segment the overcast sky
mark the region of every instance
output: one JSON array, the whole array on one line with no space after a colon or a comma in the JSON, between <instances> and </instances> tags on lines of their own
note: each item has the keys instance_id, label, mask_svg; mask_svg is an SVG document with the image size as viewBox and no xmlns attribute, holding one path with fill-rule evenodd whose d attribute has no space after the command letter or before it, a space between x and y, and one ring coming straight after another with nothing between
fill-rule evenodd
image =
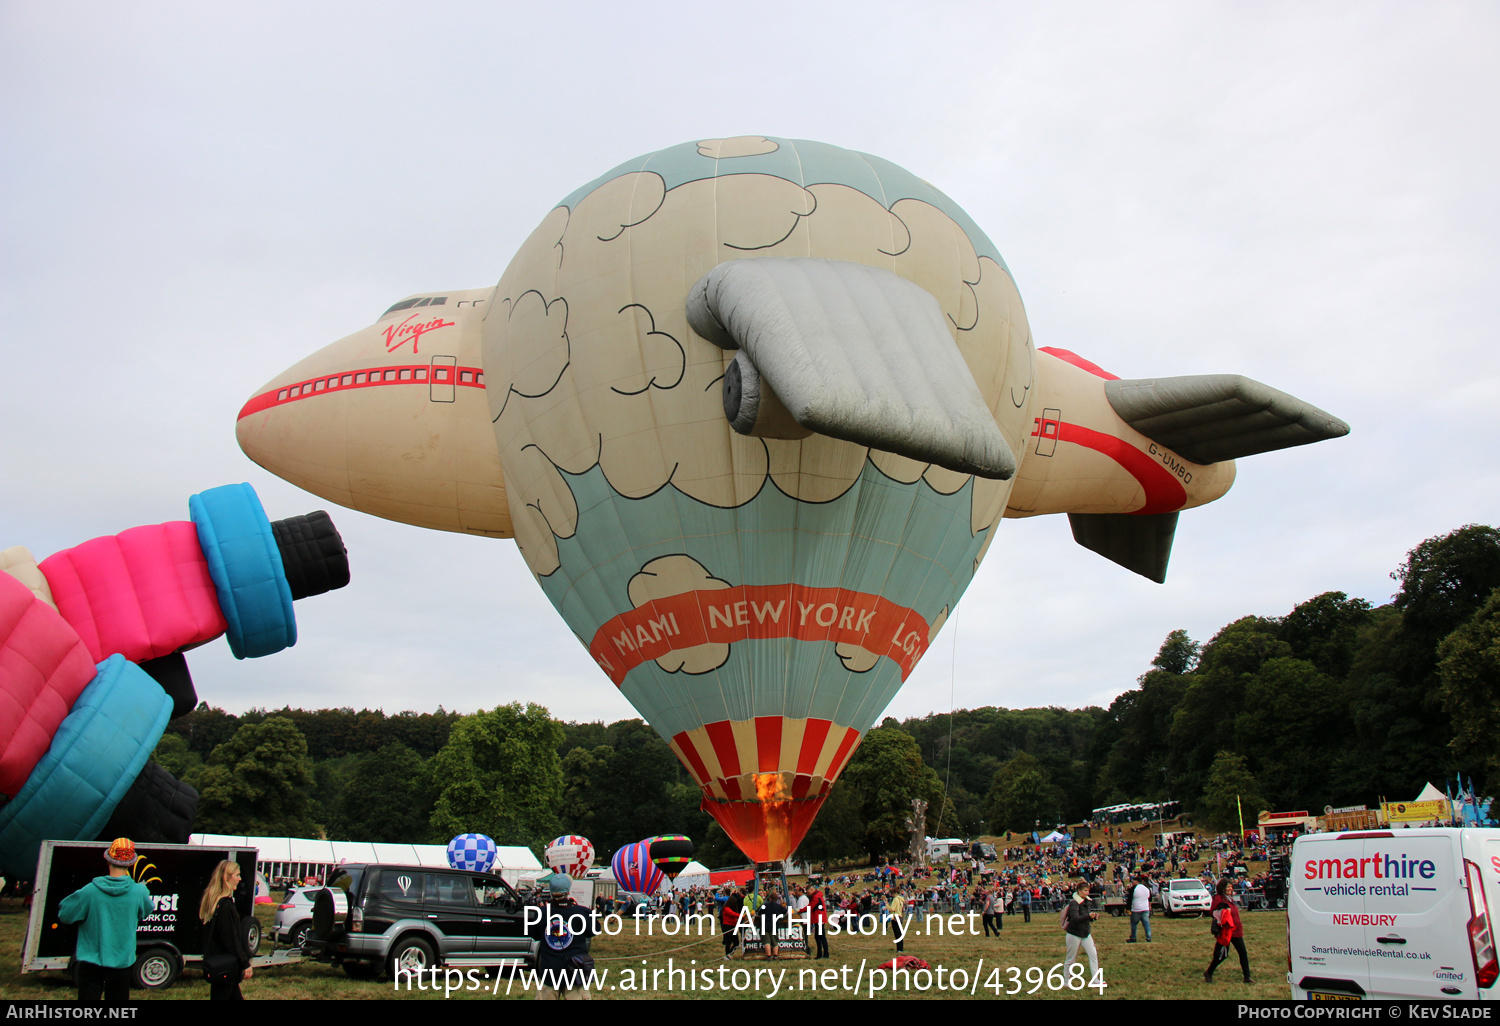
<instances>
[{"instance_id":1,"label":"overcast sky","mask_svg":"<svg viewBox=\"0 0 1500 1026\"><path fill-rule=\"evenodd\" d=\"M254 466L235 445L235 414L259 384L413 292L492 286L524 238L564 195L624 160L677 142L754 133L818 140L888 157L947 192L988 232L1016 276L1037 345L1072 349L1122 377L1239 372L1301 397L1348 421L1349 438L1244 460L1226 498L1182 516L1166 585L1152 584L1073 544L1065 516L1006 521L964 600L888 712L899 717L980 705L1104 705L1131 686L1173 628L1203 640L1242 614L1278 615L1329 589L1386 603L1393 570L1418 541L1471 522L1499 522L1498 429L1500 7L1490 4L914 4L90 3L0 3L0 547L24 543L38 556L142 523L186 518L187 495L225 482L250 481L273 519L328 505ZM332 507L354 570L348 589L296 604L301 638L292 651L239 664L220 640L189 656L200 697L237 713L255 705L473 711L516 700L541 702L567 720L634 716L546 600L511 543L424 531Z\"/></svg>"}]
</instances>

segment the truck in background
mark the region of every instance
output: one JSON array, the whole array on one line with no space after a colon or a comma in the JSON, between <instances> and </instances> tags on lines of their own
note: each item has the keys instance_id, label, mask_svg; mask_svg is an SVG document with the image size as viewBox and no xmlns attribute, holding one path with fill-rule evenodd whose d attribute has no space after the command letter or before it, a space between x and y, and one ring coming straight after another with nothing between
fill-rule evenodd
<instances>
[{"instance_id":1,"label":"truck in background","mask_svg":"<svg viewBox=\"0 0 1500 1026\"><path fill-rule=\"evenodd\" d=\"M928 839L927 844L927 856L930 863L937 864L947 864L958 861L968 856L969 852L968 842L958 838L947 838L945 839Z\"/></svg>"},{"instance_id":2,"label":"truck in background","mask_svg":"<svg viewBox=\"0 0 1500 1026\"><path fill-rule=\"evenodd\" d=\"M1500 829L1468 829L1438 827L1303 835L1297 838L1291 852L1288 907L1288 980L1293 998L1332 1000L1392 999L1497 1000L1496 980L1500 973L1494 933L1494 910L1500 907Z\"/></svg>"},{"instance_id":3,"label":"truck in background","mask_svg":"<svg viewBox=\"0 0 1500 1026\"><path fill-rule=\"evenodd\" d=\"M254 915L253 892L258 852L253 848L142 843L136 847L137 861L130 875L148 888L155 908L153 914L142 921L137 930L137 957L132 976L133 986L157 990L171 986L185 967L202 962L202 926L197 915L198 905L214 868L224 859L239 863L242 881L233 898L245 925L252 955L260 946L260 926ZM103 858L107 842L43 841L39 853L34 895L22 947L21 971L71 970L78 927L58 921L60 901L108 870Z\"/></svg>"}]
</instances>

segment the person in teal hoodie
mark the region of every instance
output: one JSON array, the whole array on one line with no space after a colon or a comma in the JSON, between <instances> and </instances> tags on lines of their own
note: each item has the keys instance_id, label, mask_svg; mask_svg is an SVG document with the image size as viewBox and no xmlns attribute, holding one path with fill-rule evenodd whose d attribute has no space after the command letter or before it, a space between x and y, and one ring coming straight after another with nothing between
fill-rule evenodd
<instances>
[{"instance_id":1,"label":"person in teal hoodie","mask_svg":"<svg viewBox=\"0 0 1500 1026\"><path fill-rule=\"evenodd\" d=\"M79 972L79 1000L93 1002L103 997L107 1004L124 1004L129 998L130 972L136 960L136 932L141 919L153 913L153 903L146 887L131 878L130 871L137 860L133 842L128 838L117 838L103 855L109 866L108 875L97 877L62 901L59 910L59 921L79 924L75 956Z\"/></svg>"}]
</instances>

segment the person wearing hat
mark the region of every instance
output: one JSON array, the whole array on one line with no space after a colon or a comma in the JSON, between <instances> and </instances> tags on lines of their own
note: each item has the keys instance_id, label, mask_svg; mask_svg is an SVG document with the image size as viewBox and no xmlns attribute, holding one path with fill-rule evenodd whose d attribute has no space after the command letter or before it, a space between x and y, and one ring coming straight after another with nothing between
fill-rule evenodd
<instances>
[{"instance_id":1,"label":"person wearing hat","mask_svg":"<svg viewBox=\"0 0 1500 1026\"><path fill-rule=\"evenodd\" d=\"M528 934L539 941L537 963L538 999L590 1000L589 978L593 971L593 961L589 953L590 939L599 932L597 914L586 906L578 904L571 898L572 878L562 873L554 873L547 882L548 900L541 905L541 919L527 927Z\"/></svg>"},{"instance_id":2,"label":"person wearing hat","mask_svg":"<svg viewBox=\"0 0 1500 1026\"><path fill-rule=\"evenodd\" d=\"M122 837L112 842L103 856L109 867L107 875L96 878L61 901L58 917L62 923L79 923L75 956L78 966L79 1002L104 1000L107 1004L125 1004L129 999L130 972L136 960L136 932L141 919L152 914L154 906L147 888L133 879L129 873L137 860L133 841Z\"/></svg>"}]
</instances>

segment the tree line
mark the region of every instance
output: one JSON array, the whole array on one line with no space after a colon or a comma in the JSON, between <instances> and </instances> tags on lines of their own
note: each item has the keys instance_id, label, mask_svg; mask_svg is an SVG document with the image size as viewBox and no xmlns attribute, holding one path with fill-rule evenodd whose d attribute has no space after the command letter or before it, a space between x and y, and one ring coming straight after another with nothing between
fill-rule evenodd
<instances>
[{"instance_id":1,"label":"tree line","mask_svg":"<svg viewBox=\"0 0 1500 1026\"><path fill-rule=\"evenodd\" d=\"M1500 530L1472 524L1418 545L1391 575L1399 585L1391 603L1377 607L1337 591L1315 596L1280 617L1246 616L1225 626L1204 644L1174 630L1135 685L1105 709L976 709L909 720L901 726L919 740L924 760L945 770L958 833L1028 831L1035 825L1082 821L1095 808L1130 802L1176 800L1214 826L1236 826L1238 795L1248 824L1261 809L1298 810L1412 799L1428 780L1441 787L1458 772L1489 794L1500 784L1500 541Z\"/></svg>"},{"instance_id":2,"label":"tree line","mask_svg":"<svg viewBox=\"0 0 1500 1026\"><path fill-rule=\"evenodd\" d=\"M1084 820L1097 806L1174 799L1212 825L1234 826L1238 799L1248 822L1263 808L1285 810L1411 799L1426 781L1440 782L1460 770L1489 792L1500 782L1500 530L1472 525L1420 543L1391 575L1400 585L1391 603L1378 607L1336 591L1313 597L1281 617L1241 617L1201 644L1179 630L1168 635L1149 668L1107 708L971 709L883 723L865 736L797 854L812 860L880 856L905 847L914 798L926 801L926 832L931 836L998 834ZM743 858L699 804L699 791L665 742L643 721L576 723L557 721L542 706L515 704L473 714L284 709L233 715L205 705L169 725L154 759L200 791L197 832L443 844L456 833L475 831L538 850L558 833L582 833L594 842L601 858L647 835L679 831L695 838L700 859L710 865L742 864Z\"/></svg>"}]
</instances>

